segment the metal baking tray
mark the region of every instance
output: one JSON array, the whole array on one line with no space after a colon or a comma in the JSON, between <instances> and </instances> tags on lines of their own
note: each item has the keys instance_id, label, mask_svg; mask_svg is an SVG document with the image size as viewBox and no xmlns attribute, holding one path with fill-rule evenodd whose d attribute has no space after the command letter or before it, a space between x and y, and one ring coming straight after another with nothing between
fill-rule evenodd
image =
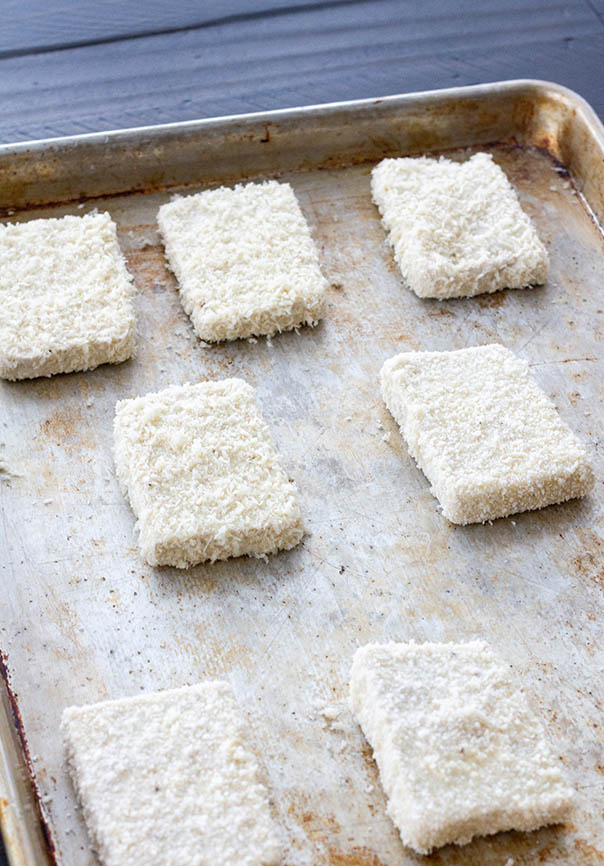
<instances>
[{"instance_id":1,"label":"metal baking tray","mask_svg":"<svg viewBox=\"0 0 604 866\"><path fill-rule=\"evenodd\" d=\"M604 593L604 545L602 425L604 419L603 298L604 128L579 96L552 83L514 82L20 144L0 149L0 201L3 220L22 220L102 209L111 212L138 291L139 350L136 360L90 372L0 385L2 540L0 627L5 690L0 718L2 824L12 866L51 863L86 866L96 863L65 769L58 726L63 707L220 677L230 679L249 724L250 743L259 756L290 866L400 866L404 864L594 864L604 858L604 767L602 713ZM347 683L352 654L361 643L394 639L462 640L482 635L516 670L529 701L543 721L577 791L577 807L568 824L531 833L507 833L419 858L404 849L388 816L371 753L347 708ZM183 571L148 568L137 553L133 518L115 479L110 447L115 400L182 382L241 375L254 386L285 465L299 487L308 533L300 547L265 561L245 558ZM383 360L402 350L458 348L498 340L529 361L538 380L593 454L597 484L589 498L485 525L456 527L445 521L379 397L378 373ZM318 327L276 337L203 347L195 337L167 268L155 226L156 208L176 193L269 176L291 181L314 233L330 288L326 318ZM459 159L478 149L489 150L511 178L551 253L551 274L546 287L441 302L417 299L402 283L369 193L369 170L381 157L444 151Z\"/></svg>"}]
</instances>

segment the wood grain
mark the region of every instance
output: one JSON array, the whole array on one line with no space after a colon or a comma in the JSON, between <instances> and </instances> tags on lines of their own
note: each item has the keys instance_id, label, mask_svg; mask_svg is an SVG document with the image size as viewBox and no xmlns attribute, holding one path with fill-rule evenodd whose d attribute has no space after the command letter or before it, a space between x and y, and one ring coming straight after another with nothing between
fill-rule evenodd
<instances>
[{"instance_id":1,"label":"wood grain","mask_svg":"<svg viewBox=\"0 0 604 866\"><path fill-rule=\"evenodd\" d=\"M266 14L254 13L170 33L147 35L0 59L0 141L5 142L307 104L518 77L538 77L561 82L581 92L600 113L604 113L604 91L601 85L601 67L604 54L604 25L596 7L583 0L553 3L516 0L507 5L466 0L456 5L455 15L439 0L428 0L420 5L388 0L369 2L307 4L295 9L270 9ZM129 3L119 18L138 32L162 18L135 16L136 4ZM78 39L100 40L99 22L90 18L74 31ZM28 19L21 22L22 37L8 42L20 48L34 42L51 44L54 35L27 38ZM184 11L174 10L173 27L189 21L195 4L185 4ZM70 32L63 32L61 44L69 45ZM86 17L79 11L76 22Z\"/></svg>"},{"instance_id":2,"label":"wood grain","mask_svg":"<svg viewBox=\"0 0 604 866\"><path fill-rule=\"evenodd\" d=\"M6 0L2 9L6 17L0 37L0 56L7 56L56 50L77 45L81 46L162 33L167 33L226 24L232 25L242 20L258 17L265 17L285 11L327 5L306 0L289 0L285 2L266 0L209 0L194 2L182 0L176 5L167 4L164 0L149 0L145 3L125 3L120 0L86 0L76 3L53 2L24 4L18 0ZM330 5L348 5L359 0L331 0Z\"/></svg>"}]
</instances>

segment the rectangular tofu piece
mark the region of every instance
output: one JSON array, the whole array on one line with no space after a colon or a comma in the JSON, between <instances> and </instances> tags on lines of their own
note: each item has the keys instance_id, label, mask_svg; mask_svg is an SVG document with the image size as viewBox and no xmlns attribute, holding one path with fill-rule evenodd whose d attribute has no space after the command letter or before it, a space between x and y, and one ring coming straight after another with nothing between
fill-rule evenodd
<instances>
[{"instance_id":1,"label":"rectangular tofu piece","mask_svg":"<svg viewBox=\"0 0 604 866\"><path fill-rule=\"evenodd\" d=\"M487 835L510 829L530 830L563 820L574 797L545 739L541 725L527 705L521 689L514 685L505 666L497 660L485 641L463 643L407 643L369 644L356 651L351 672L350 692L353 711L373 751L388 802L387 811L400 832L403 843L422 855L446 843L465 844L477 835Z\"/></svg>"},{"instance_id":2,"label":"rectangular tofu piece","mask_svg":"<svg viewBox=\"0 0 604 866\"><path fill-rule=\"evenodd\" d=\"M494 163L491 155L479 152L461 164L447 159L415 158L385 159L373 169L371 184L373 199L381 214L395 258L408 285L421 298L451 298L494 292L504 288L521 288L546 282L549 257L528 215L522 210L516 193L503 171Z\"/></svg>"},{"instance_id":3,"label":"rectangular tofu piece","mask_svg":"<svg viewBox=\"0 0 604 866\"><path fill-rule=\"evenodd\" d=\"M320 271L318 255L308 227L290 184L269 181L207 191L178 199L160 207L158 221L169 263L178 281L182 304L200 338L205 341L231 340L256 335L270 335L306 324L314 325L323 315L327 284Z\"/></svg>"},{"instance_id":4,"label":"rectangular tofu piece","mask_svg":"<svg viewBox=\"0 0 604 866\"><path fill-rule=\"evenodd\" d=\"M295 488L281 466L269 432L257 408L254 389L239 378L170 387L160 392L118 402L114 425L115 458L118 476L138 519L140 550L149 565L170 565L182 568L198 563L249 554L262 555L294 547L303 537L303 526Z\"/></svg>"},{"instance_id":5,"label":"rectangular tofu piece","mask_svg":"<svg viewBox=\"0 0 604 866\"><path fill-rule=\"evenodd\" d=\"M105 363L119 363L131 357L135 349L134 289L117 241L116 226L107 213L39 219L24 223L0 225L0 378L15 380L91 369Z\"/></svg>"},{"instance_id":6,"label":"rectangular tofu piece","mask_svg":"<svg viewBox=\"0 0 604 866\"><path fill-rule=\"evenodd\" d=\"M530 375L528 364L501 345L492 344L454 351L403 353L388 360L381 369L382 397L400 427L411 454L431 483L432 492L441 504L443 515L455 524L477 523L583 496L593 485L593 474L585 449L559 416L554 406Z\"/></svg>"},{"instance_id":7,"label":"rectangular tofu piece","mask_svg":"<svg viewBox=\"0 0 604 866\"><path fill-rule=\"evenodd\" d=\"M94 847L104 866L167 866L267 866L280 863L280 845L269 808L267 792L258 777L258 762L245 744L244 727L229 683L217 681L181 688L64 709L61 726L69 770Z\"/></svg>"}]
</instances>

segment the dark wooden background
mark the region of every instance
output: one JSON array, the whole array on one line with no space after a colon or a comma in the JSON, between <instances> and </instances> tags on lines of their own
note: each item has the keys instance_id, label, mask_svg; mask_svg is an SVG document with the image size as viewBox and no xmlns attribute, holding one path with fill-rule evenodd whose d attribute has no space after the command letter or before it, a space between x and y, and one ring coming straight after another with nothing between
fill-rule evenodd
<instances>
[{"instance_id":1,"label":"dark wooden background","mask_svg":"<svg viewBox=\"0 0 604 866\"><path fill-rule=\"evenodd\" d=\"M584 95L602 115L604 111L604 0L480 0L401 2L397 0L196 0L0 0L0 141L5 142L291 106L522 77L536 77L562 82Z\"/></svg>"},{"instance_id":2,"label":"dark wooden background","mask_svg":"<svg viewBox=\"0 0 604 866\"><path fill-rule=\"evenodd\" d=\"M321 0L144 0L0 0L0 143L245 112L524 77L553 80L577 90L604 117L604 0L460 0L456 3L445 0ZM7 865L0 849L0 866Z\"/></svg>"}]
</instances>

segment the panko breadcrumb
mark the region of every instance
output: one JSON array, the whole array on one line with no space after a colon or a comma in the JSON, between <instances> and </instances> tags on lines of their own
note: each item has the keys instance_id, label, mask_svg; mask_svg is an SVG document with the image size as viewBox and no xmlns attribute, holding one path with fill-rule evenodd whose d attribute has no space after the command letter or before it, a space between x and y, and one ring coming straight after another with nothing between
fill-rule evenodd
<instances>
[{"instance_id":1,"label":"panko breadcrumb","mask_svg":"<svg viewBox=\"0 0 604 866\"><path fill-rule=\"evenodd\" d=\"M0 225L0 377L11 380L31 378L94 368L101 364L122 362L134 354L136 337L132 282L118 244L115 224L107 213L34 220L23 223Z\"/></svg>"},{"instance_id":2,"label":"panko breadcrumb","mask_svg":"<svg viewBox=\"0 0 604 866\"><path fill-rule=\"evenodd\" d=\"M399 830L403 843L421 854L448 843L465 844L477 835L487 835L510 829L530 830L565 819L574 796L544 736L542 725L529 708L520 688L512 682L508 671L482 640L465 643L409 643L369 644L357 650L352 666L350 688L352 709L374 753L388 801L388 812Z\"/></svg>"},{"instance_id":3,"label":"panko breadcrumb","mask_svg":"<svg viewBox=\"0 0 604 866\"><path fill-rule=\"evenodd\" d=\"M429 480L446 518L457 524L482 522L584 496L593 485L593 473L585 450L530 374L528 364L501 345L492 344L446 352L413 352L396 355L383 365L381 373L382 394L387 407L398 423L412 455Z\"/></svg>"},{"instance_id":4,"label":"panko breadcrumb","mask_svg":"<svg viewBox=\"0 0 604 866\"><path fill-rule=\"evenodd\" d=\"M268 804L267 791L258 778L258 762L245 744L244 728L230 685L220 681L66 709L61 720L69 771L94 845L104 866L168 866L272 866L280 862L280 844Z\"/></svg>"},{"instance_id":5,"label":"panko breadcrumb","mask_svg":"<svg viewBox=\"0 0 604 866\"><path fill-rule=\"evenodd\" d=\"M426 298L449 298L475 295L507 288L521 288L546 282L549 256L531 220L521 207L515 190L490 154L479 153L462 163L441 158L437 160L430 157L385 159L373 169L371 183L373 199L381 214L395 258L408 285L418 296Z\"/></svg>"},{"instance_id":6,"label":"panko breadcrumb","mask_svg":"<svg viewBox=\"0 0 604 866\"><path fill-rule=\"evenodd\" d=\"M177 199L161 207L158 214L158 223L165 245L168 261L177 279L183 306L200 338L209 342L273 334L307 324L314 326L323 315L327 284L320 270L317 251L310 232L290 184L268 181L205 191L194 195Z\"/></svg>"},{"instance_id":7,"label":"panko breadcrumb","mask_svg":"<svg viewBox=\"0 0 604 866\"><path fill-rule=\"evenodd\" d=\"M281 466L269 432L258 411L253 388L240 379L171 387L159 392L119 402L116 407L114 429L115 457L118 476L138 518L139 542L143 556L150 565L170 565L182 568L198 563L249 554L262 555L294 547L303 537L303 526L295 488Z\"/></svg>"}]
</instances>

